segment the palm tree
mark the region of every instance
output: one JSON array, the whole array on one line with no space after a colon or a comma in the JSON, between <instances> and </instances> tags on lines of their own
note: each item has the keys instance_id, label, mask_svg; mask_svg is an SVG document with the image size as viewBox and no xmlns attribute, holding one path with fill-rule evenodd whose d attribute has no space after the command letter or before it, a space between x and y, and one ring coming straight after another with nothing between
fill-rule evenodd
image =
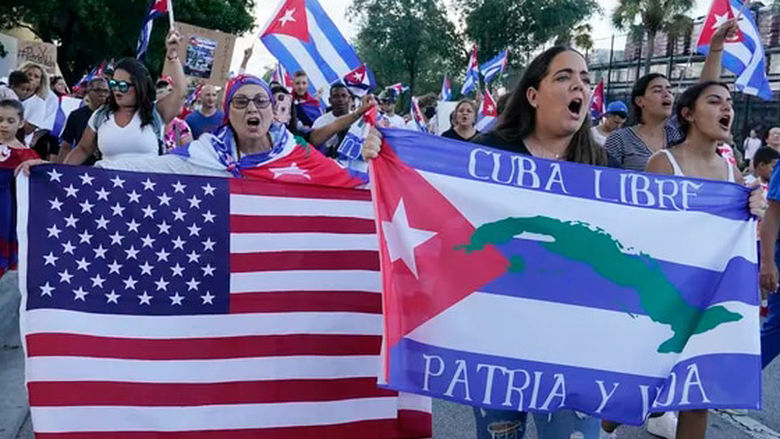
<instances>
[{"instance_id":1,"label":"palm tree","mask_svg":"<svg viewBox=\"0 0 780 439\"><path fill-rule=\"evenodd\" d=\"M573 40L575 45L581 49L585 51L585 57L587 62L589 51L594 47L594 42L591 36L593 30L591 25L587 23L578 25L574 29L574 33Z\"/></svg>"},{"instance_id":2,"label":"palm tree","mask_svg":"<svg viewBox=\"0 0 780 439\"><path fill-rule=\"evenodd\" d=\"M619 4L612 14L612 20L615 27L621 30L629 28L639 19L648 40L648 46L646 55L644 73L649 73L653 54L655 47L655 38L658 32L667 28L677 16L684 14L692 8L694 0L619 0Z\"/></svg>"}]
</instances>

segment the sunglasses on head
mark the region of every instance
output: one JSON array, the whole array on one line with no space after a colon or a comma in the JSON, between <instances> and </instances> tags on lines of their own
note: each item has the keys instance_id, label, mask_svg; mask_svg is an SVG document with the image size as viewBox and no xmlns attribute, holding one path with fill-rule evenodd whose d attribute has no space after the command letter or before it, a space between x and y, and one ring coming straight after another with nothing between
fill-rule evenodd
<instances>
[{"instance_id":1,"label":"sunglasses on head","mask_svg":"<svg viewBox=\"0 0 780 439\"><path fill-rule=\"evenodd\" d=\"M235 95L231 101L232 106L236 109L242 109L246 108L251 100L254 104L257 109L261 109L266 108L270 105L271 101L266 95L258 94L251 98L243 95Z\"/></svg>"},{"instance_id":2,"label":"sunglasses on head","mask_svg":"<svg viewBox=\"0 0 780 439\"><path fill-rule=\"evenodd\" d=\"M112 90L117 90L122 93L126 93L129 89L129 88L134 86L134 84L130 82L122 80L117 81L117 80L112 79L108 81L109 88Z\"/></svg>"}]
</instances>

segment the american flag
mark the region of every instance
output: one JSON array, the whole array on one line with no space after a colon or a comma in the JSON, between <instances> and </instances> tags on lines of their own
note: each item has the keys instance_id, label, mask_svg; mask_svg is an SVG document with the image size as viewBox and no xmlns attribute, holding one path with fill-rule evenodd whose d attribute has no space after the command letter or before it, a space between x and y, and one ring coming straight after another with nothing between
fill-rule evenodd
<instances>
[{"instance_id":1,"label":"american flag","mask_svg":"<svg viewBox=\"0 0 780 439\"><path fill-rule=\"evenodd\" d=\"M177 175L147 174L51 165L35 167L30 178L20 180L17 193L20 213L20 285L25 305L21 318L27 355L26 374L34 429L38 438L267 438L428 437L431 433L430 401L377 387L381 333L381 301L377 246L370 195L365 191Z\"/></svg>"}]
</instances>

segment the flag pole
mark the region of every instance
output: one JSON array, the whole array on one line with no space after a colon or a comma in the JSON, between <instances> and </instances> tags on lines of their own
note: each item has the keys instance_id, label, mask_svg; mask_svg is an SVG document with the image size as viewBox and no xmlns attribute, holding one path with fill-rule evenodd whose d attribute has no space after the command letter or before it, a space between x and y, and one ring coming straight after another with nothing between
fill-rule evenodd
<instances>
[{"instance_id":1,"label":"flag pole","mask_svg":"<svg viewBox=\"0 0 780 439\"><path fill-rule=\"evenodd\" d=\"M169 29L174 29L174 24L175 20L174 17L174 13L172 5L172 0L167 0L167 4L169 23Z\"/></svg>"}]
</instances>

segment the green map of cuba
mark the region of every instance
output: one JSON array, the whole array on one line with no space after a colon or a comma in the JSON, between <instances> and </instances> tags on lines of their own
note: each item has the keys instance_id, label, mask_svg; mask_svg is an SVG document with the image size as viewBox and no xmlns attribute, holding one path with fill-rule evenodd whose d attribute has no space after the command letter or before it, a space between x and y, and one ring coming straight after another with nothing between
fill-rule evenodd
<instances>
[{"instance_id":1,"label":"green map of cuba","mask_svg":"<svg viewBox=\"0 0 780 439\"><path fill-rule=\"evenodd\" d=\"M680 353L691 336L709 331L724 323L738 321L744 317L740 314L732 312L722 306L714 306L703 311L687 303L673 283L665 276L657 262L645 253L632 254L627 252L625 246L604 230L582 222L561 220L542 216L523 218L512 217L482 225L472 234L469 244L457 246L455 250L464 250L468 253L484 249L487 244L504 244L524 232L553 237L553 242L539 241L545 249L571 260L587 264L600 276L619 286L631 288L639 295L641 309L655 322L671 326L674 335L658 347L658 353ZM512 255L510 259L509 272L521 273L526 269L522 255Z\"/></svg>"}]
</instances>

